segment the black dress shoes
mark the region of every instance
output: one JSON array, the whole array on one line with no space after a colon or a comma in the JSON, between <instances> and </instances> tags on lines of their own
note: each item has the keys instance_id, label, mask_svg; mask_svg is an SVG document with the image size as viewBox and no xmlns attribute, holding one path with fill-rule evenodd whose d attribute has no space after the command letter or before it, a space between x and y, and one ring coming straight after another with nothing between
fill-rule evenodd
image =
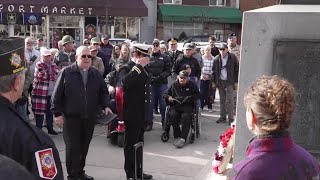
<instances>
[{"instance_id":1,"label":"black dress shoes","mask_svg":"<svg viewBox=\"0 0 320 180\"><path fill-rule=\"evenodd\" d=\"M226 118L220 118L215 122L217 123L221 123L226 122Z\"/></svg>"},{"instance_id":2,"label":"black dress shoes","mask_svg":"<svg viewBox=\"0 0 320 180\"><path fill-rule=\"evenodd\" d=\"M153 176L149 174L143 173L143 179L145 180L152 179ZM137 177L140 179L141 179L141 175L140 173Z\"/></svg>"},{"instance_id":3,"label":"black dress shoes","mask_svg":"<svg viewBox=\"0 0 320 180\"><path fill-rule=\"evenodd\" d=\"M83 177L84 180L94 180L94 178L86 174L84 174Z\"/></svg>"}]
</instances>

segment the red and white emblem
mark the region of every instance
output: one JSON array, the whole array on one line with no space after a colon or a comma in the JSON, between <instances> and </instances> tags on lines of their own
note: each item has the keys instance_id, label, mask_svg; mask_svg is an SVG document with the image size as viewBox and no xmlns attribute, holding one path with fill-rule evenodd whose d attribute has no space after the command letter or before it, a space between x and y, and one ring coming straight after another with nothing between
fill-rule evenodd
<instances>
[{"instance_id":1,"label":"red and white emblem","mask_svg":"<svg viewBox=\"0 0 320 180\"><path fill-rule=\"evenodd\" d=\"M41 178L48 179L54 179L57 174L57 170L53 155L52 148L47 148L49 149L46 149L35 152L35 156L37 164L39 175Z\"/></svg>"}]
</instances>

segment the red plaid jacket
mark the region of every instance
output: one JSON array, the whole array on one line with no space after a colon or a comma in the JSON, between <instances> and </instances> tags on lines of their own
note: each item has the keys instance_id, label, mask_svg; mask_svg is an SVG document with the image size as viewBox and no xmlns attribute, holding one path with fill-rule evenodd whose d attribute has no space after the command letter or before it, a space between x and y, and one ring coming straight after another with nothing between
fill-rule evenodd
<instances>
[{"instance_id":1,"label":"red plaid jacket","mask_svg":"<svg viewBox=\"0 0 320 180\"><path fill-rule=\"evenodd\" d=\"M45 114L47 106L47 100L49 84L50 80L55 82L58 76L59 69L57 65L54 63L50 63L50 67L49 67L44 63L39 61L36 65L35 70L33 84L33 89L31 93L32 109L34 113L34 114L43 115ZM50 72L49 68L51 68Z\"/></svg>"}]
</instances>

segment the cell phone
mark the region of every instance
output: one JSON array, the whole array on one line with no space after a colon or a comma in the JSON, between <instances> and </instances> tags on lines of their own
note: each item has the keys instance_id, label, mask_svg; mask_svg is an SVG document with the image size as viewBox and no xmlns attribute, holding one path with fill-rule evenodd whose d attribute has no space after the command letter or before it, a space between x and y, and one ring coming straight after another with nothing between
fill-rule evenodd
<instances>
[{"instance_id":1,"label":"cell phone","mask_svg":"<svg viewBox=\"0 0 320 180\"><path fill-rule=\"evenodd\" d=\"M30 59L30 61L34 62L37 58L37 56L33 55Z\"/></svg>"}]
</instances>

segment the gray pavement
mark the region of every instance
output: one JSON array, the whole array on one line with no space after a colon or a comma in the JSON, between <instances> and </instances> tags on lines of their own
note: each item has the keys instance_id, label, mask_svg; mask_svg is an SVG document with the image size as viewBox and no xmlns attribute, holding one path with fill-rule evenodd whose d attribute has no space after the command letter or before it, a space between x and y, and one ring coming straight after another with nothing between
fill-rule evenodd
<instances>
[{"instance_id":1,"label":"gray pavement","mask_svg":"<svg viewBox=\"0 0 320 180\"><path fill-rule=\"evenodd\" d=\"M155 114L155 122L153 130L145 133L144 158L144 171L153 175L155 180L190 180L197 179L201 173L207 173L211 171L211 159L218 146L220 134L229 126L225 123L221 124L214 123L219 117L219 102L215 102L213 107L214 112L209 114L207 110L204 111L200 117L201 127L201 136L192 144L187 143L185 147L181 149L176 149L172 144L174 139L171 131L171 137L168 142L164 143L161 141L160 137L163 131L159 122L161 117ZM106 137L107 126L97 125L95 129L94 136L90 145L85 169L87 174L91 175L97 180L125 180L126 178L123 168L124 162L124 158L123 149L109 143ZM59 150L64 170L64 176L67 176L65 165L65 145L61 134L55 136L51 136ZM211 174L209 179L225 179L225 176L216 176Z\"/></svg>"}]
</instances>

